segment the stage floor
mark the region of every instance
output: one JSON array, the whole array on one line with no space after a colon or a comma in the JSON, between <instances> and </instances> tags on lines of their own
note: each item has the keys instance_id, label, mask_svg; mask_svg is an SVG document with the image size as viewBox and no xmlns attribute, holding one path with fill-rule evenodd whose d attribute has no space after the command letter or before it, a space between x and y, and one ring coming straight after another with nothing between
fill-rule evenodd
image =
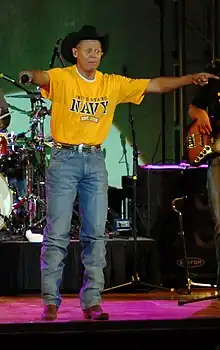
<instances>
[{"instance_id":1,"label":"stage floor","mask_svg":"<svg viewBox=\"0 0 220 350\"><path fill-rule=\"evenodd\" d=\"M178 302L183 300L215 295L215 290L202 290L198 287L193 287L191 295L187 295L185 291L166 291L161 289L151 288L128 287L108 291L109 288L128 282L131 278L133 266L133 240L108 240L107 249L106 288L103 297L103 307L110 315L110 321L84 321L82 315L77 294L82 281L82 267L80 263L80 257L79 242L72 242L69 247L69 252L64 273L61 291L64 298L56 322L47 322L40 320L43 307L40 295L40 254L41 244L15 241L2 241L0 245L0 338L10 346L16 342L16 347L30 350L33 344L42 349L57 347L59 341L71 342L71 348L76 346L75 340L83 350L89 346L96 349L110 348L115 350L124 347L134 350L146 348L150 350L169 347L169 349L195 349L195 342L197 349L220 350L220 302L216 299L201 301L180 306ZM138 244L138 269L142 281L155 284L159 271L157 264L158 260L157 250L153 240L140 240Z\"/></svg>"},{"instance_id":2,"label":"stage floor","mask_svg":"<svg viewBox=\"0 0 220 350\"><path fill-rule=\"evenodd\" d=\"M177 292L154 291L147 293L103 294L103 309L110 313L110 321L84 321L82 315L77 295L63 295L63 302L56 321L46 322L41 320L42 302L39 295L23 295L10 297L6 296L0 298L0 336L7 335L9 340L22 338L26 335L35 342L40 340L39 335L53 334L53 340L67 336L73 340L80 340L80 345L91 343L94 335L105 336L95 348L112 346L116 349L122 348L117 339L129 342L133 349L140 349L144 348L153 349L169 346L169 349L194 349L196 344L198 349L216 349L220 341L219 333L220 329L220 303L218 299L202 301L179 306L178 300L191 300L200 297L215 296L215 290L207 290L193 290L191 295L177 293ZM30 345L26 340L22 347Z\"/></svg>"}]
</instances>

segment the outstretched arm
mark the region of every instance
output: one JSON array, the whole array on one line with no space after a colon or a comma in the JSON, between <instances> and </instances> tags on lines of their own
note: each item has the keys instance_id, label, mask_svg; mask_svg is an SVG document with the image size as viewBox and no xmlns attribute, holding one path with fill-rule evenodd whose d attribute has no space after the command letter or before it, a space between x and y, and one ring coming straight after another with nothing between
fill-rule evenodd
<instances>
[{"instance_id":1,"label":"outstretched arm","mask_svg":"<svg viewBox=\"0 0 220 350\"><path fill-rule=\"evenodd\" d=\"M161 93L170 92L179 88L181 88L185 86L193 84L203 86L207 84L210 78L211 79L220 79L220 77L217 76L209 73L197 73L195 74L191 74L179 77L164 77L152 78L148 84L145 93Z\"/></svg>"}]
</instances>

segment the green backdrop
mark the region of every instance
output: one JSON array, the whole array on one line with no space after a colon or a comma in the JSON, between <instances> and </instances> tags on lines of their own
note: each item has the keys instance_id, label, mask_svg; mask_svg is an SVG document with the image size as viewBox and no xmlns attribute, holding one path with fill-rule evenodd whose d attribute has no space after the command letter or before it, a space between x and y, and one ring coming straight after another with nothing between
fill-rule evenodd
<instances>
[{"instance_id":1,"label":"green backdrop","mask_svg":"<svg viewBox=\"0 0 220 350\"><path fill-rule=\"evenodd\" d=\"M48 69L53 49L57 39L62 38L68 33L74 30L78 30L83 24L92 24L96 26L100 34L109 33L110 37L110 47L108 55L104 59L100 68L104 72L123 74L123 65L127 66L129 77L152 77L160 75L161 59L160 14L158 1L148 0L138 0L134 2L130 0L113 0L109 1L93 0L64 0L60 1L44 0L33 1L19 0L1 0L0 23L0 71L17 80L19 72L24 69ZM132 106L137 143L141 153L140 161L146 163L161 162L161 95L148 95L140 106ZM117 108L112 129L106 144L107 163L110 176L112 180L117 172L117 179L112 182L119 184L121 175L126 175L126 169L124 164L118 163L122 154L120 136L126 137L130 168L132 159L131 138L131 130L129 122L128 106L124 105ZM173 0L165 0L164 29L163 33L165 46L165 75L172 75L172 66L175 61L172 57L174 30L175 32L172 9ZM173 94L169 92L166 96L166 154L167 162L172 162L173 156ZM26 99L11 99L7 96L14 93L23 94L22 90L1 79L0 86L3 90L8 102L13 105L14 109L29 110L30 106ZM17 133L27 128L28 120L24 113L13 110L10 128ZM189 37L195 42L189 47L189 51L201 56L201 41L190 32ZM195 4L197 17L201 17L200 8ZM61 66L57 59L54 66ZM192 6L199 0L189 2ZM49 117L46 122L48 128ZM190 70L194 70L191 65Z\"/></svg>"}]
</instances>

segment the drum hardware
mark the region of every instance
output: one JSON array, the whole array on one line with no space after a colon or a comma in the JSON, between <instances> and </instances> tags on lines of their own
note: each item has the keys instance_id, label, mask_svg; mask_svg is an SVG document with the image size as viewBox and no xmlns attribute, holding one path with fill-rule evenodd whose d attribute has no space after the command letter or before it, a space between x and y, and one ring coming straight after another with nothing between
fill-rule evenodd
<instances>
[{"instance_id":1,"label":"drum hardware","mask_svg":"<svg viewBox=\"0 0 220 350\"><path fill-rule=\"evenodd\" d=\"M29 214L29 229L37 226L42 224L45 218L45 182L46 160L46 154L44 141L45 137L45 133L44 124L46 116L49 115L47 107L44 105L44 101L41 97L40 93L35 93L34 97L31 95L31 103L32 111L30 118L31 140L34 151L32 153L32 157L31 162L29 162L30 169L28 181L27 180L28 186L29 196L31 195L30 191L37 194L29 201ZM36 155L37 150L39 157L39 161L37 160ZM34 223L33 219L37 218L37 222Z\"/></svg>"},{"instance_id":2,"label":"drum hardware","mask_svg":"<svg viewBox=\"0 0 220 350\"><path fill-rule=\"evenodd\" d=\"M26 196L22 198L20 198L19 202L18 202L13 205L13 209L14 213L17 209L21 208L27 201L28 206L27 207L27 222L24 223L22 227L22 234L25 234L27 230L30 230L34 228L39 228L39 224L40 226L44 221L46 217L44 216L40 218L36 222L35 220L37 217L37 204L42 205L45 207L45 202L41 199L33 194L29 194L31 195L28 197Z\"/></svg>"},{"instance_id":3,"label":"drum hardware","mask_svg":"<svg viewBox=\"0 0 220 350\"><path fill-rule=\"evenodd\" d=\"M15 85L25 91L27 95L13 95L12 98L29 98L31 103L31 112L28 112L30 126L27 131L16 136L16 134L0 135L0 168L5 177L2 181L12 196L13 191L9 187L7 179L10 175L8 169L9 163L13 157L23 158L21 163L25 169L25 175L26 192L23 197L18 197L14 205L12 199L8 205L5 218L4 213L0 211L2 215L0 219L0 229L4 227L23 236L27 230L40 227L41 229L45 218L45 181L46 159L46 148L44 130L44 124L45 118L49 113L46 107L39 91L31 92L26 89L12 79L0 73L0 77ZM23 138L25 145L22 149L17 143L19 138ZM23 220L20 221L19 212L25 205ZM27 134L31 134L28 139Z\"/></svg>"}]
</instances>

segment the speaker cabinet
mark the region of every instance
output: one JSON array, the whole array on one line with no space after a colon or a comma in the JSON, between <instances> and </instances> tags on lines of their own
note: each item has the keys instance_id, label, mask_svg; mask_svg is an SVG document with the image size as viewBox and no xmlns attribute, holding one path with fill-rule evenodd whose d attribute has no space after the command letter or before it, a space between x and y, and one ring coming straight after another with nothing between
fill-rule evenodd
<instances>
[{"instance_id":1,"label":"speaker cabinet","mask_svg":"<svg viewBox=\"0 0 220 350\"><path fill-rule=\"evenodd\" d=\"M176 198L183 198L176 202L182 215L183 225L183 231L186 244L189 269L190 274L197 282L202 280L202 283L215 283L216 275L216 258L214 240L214 226L208 204L208 199L206 187L207 167L196 167L166 166L147 166L139 167L138 173L137 192L137 205L146 224L142 226L142 222L138 221L139 235L151 237L155 239L160 253L161 267L161 283L171 287L184 286L186 282L184 278L185 274L184 265L183 236L180 231L180 216L173 210L172 203Z\"/></svg>"}]
</instances>

